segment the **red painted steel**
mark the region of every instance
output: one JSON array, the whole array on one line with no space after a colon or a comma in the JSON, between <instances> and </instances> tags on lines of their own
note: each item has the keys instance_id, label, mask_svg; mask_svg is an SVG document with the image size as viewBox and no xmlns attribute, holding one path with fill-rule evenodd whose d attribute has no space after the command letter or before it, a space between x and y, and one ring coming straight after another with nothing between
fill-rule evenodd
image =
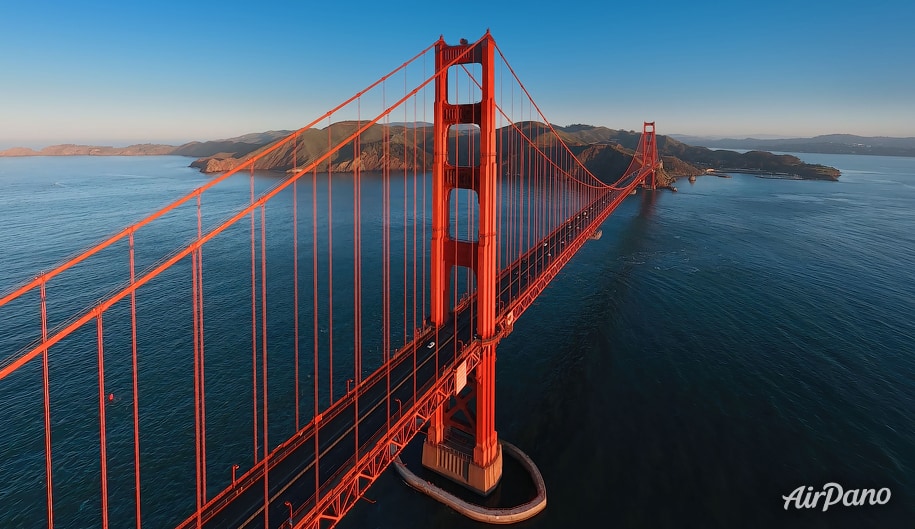
<instances>
[{"instance_id":1,"label":"red painted steel","mask_svg":"<svg viewBox=\"0 0 915 529\"><path fill-rule=\"evenodd\" d=\"M451 311L448 298L451 291L451 269L458 265L474 271L477 287L477 334L488 342L483 348L481 362L471 383L469 394L461 399L460 405L466 406L469 401L476 401L475 414L465 413L465 420L469 422L476 442L472 460L481 467L489 466L497 456L498 440L494 422L495 410L495 343L490 340L495 334L496 285L497 279L496 258L498 247L496 228L497 206L497 178L494 79L494 42L489 32L474 44L447 45L442 39L436 44L436 70L440 72L435 84L433 192L432 288L432 321L439 327ZM476 241L455 240L450 235L451 191L460 188L472 189L477 195L479 207L479 223ZM460 65L474 63L482 66L481 97L478 103L449 104L449 71L442 66L451 62ZM464 124L479 125L479 161L470 165L450 164L448 142L450 128ZM429 427L429 438L434 444L443 443L445 428L463 426L446 420L449 414L436 409ZM465 57L455 62L454 57Z\"/></svg>"},{"instance_id":2,"label":"red painted steel","mask_svg":"<svg viewBox=\"0 0 915 529\"><path fill-rule=\"evenodd\" d=\"M135 498L135 522L138 529L142 526L140 486L140 444L139 421L139 399L138 366L137 324L136 309L136 291L131 291L131 361L133 408L134 476ZM129 232L129 279L131 285L135 282L135 248L134 233ZM53 523L49 522L49 526L53 526Z\"/></svg>"},{"instance_id":3,"label":"red painted steel","mask_svg":"<svg viewBox=\"0 0 915 529\"><path fill-rule=\"evenodd\" d=\"M643 168L649 168L645 176L645 187L652 189L657 188L657 171L660 165L660 160L658 156L654 122L644 122L642 135L633 160L634 163L637 158Z\"/></svg>"},{"instance_id":4,"label":"red painted steel","mask_svg":"<svg viewBox=\"0 0 915 529\"><path fill-rule=\"evenodd\" d=\"M483 341L480 365L476 368L476 405L474 462L483 467L490 465L497 456L498 438L495 428L495 347L497 280L496 257L498 246L496 221L497 201L496 189L498 176L495 143L495 118L494 42L488 31L479 44L482 67L482 96L480 104L480 139L479 186L478 190L480 215L479 228L479 251L476 269L477 279L477 331Z\"/></svg>"}]
</instances>

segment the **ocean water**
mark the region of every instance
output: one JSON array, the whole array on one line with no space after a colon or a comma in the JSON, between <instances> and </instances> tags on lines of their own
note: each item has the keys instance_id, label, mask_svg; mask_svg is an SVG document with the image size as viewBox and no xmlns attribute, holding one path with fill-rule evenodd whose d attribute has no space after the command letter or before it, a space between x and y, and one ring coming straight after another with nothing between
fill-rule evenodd
<instances>
[{"instance_id":1,"label":"ocean water","mask_svg":"<svg viewBox=\"0 0 915 529\"><path fill-rule=\"evenodd\" d=\"M833 165L843 171L839 182L775 180L737 174L730 179L702 176L693 185L681 179L678 193L662 191L631 196L603 226L603 238L588 243L499 346L497 369L497 426L500 436L524 450L539 466L547 484L548 509L522 527L685 527L910 528L915 522L915 158L801 154L804 161ZM121 158L0 158L0 293L207 181L180 157ZM168 417L188 415L175 378L186 377L188 360L171 356L179 343L148 336L151 353L141 366L141 428L145 527L171 527L193 508L193 461L170 447L193 445L193 431L172 431ZM94 360L94 348L77 341L51 361L56 526L98 527L97 380L68 380L68 373ZM33 527L45 524L39 361L29 367L0 382L0 398L8 403L0 434L0 527ZM480 527L407 487L389 470L367 493L374 503L360 502L339 527ZM113 484L113 527L132 524L132 443L117 421L128 421L129 361L112 353L110 377L123 407L110 407L109 455ZM820 492L828 482L850 489L890 489L887 504L798 508L782 499L801 486ZM250 413L250 402L208 412L213 473L232 465L217 454L248 441L250 426L236 428L231 419ZM175 219L173 228L138 238L138 264L151 265L160 256L142 251L166 240L191 238L197 228ZM14 335L23 316L0 307L0 359L34 338L33 334ZM191 308L163 312L170 298L165 294L139 309L163 334ZM216 267L243 269L250 249L227 244L205 254ZM99 294L91 288L61 285L57 295L68 299L50 319L58 324L68 308L86 305ZM124 277L123 253L112 253L111 271L88 266L78 278ZM225 216L238 202L230 192L216 197L207 224ZM222 315L208 323L208 336L236 332L237 317ZM208 385L208 400L239 389L216 376ZM206 284L214 297L249 288L244 275L239 284ZM257 190L268 189L277 178L258 174ZM250 349L246 355L225 358L227 364L247 362L250 381ZM248 179L227 186L244 194ZM288 303L282 292L267 297Z\"/></svg>"}]
</instances>

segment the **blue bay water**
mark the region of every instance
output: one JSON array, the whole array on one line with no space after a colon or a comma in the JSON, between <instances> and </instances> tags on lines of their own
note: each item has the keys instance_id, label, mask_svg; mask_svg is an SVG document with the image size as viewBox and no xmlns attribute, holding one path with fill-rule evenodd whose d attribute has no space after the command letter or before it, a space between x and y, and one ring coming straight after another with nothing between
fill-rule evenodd
<instances>
[{"instance_id":1,"label":"blue bay water","mask_svg":"<svg viewBox=\"0 0 915 529\"><path fill-rule=\"evenodd\" d=\"M500 436L526 451L541 468L548 488L548 509L524 527L853 527L910 528L915 524L915 278L915 159L802 154L804 161L834 165L843 171L839 182L772 180L743 175L678 182L679 193L643 193L629 198L603 226L603 238L588 243L499 346L497 369L497 426ZM120 158L0 158L0 294L208 180L179 157ZM159 318L144 339L157 357L145 359L140 430L151 436L143 451L144 485L144 526L164 528L182 520L193 491L193 460L171 446L193 446L193 431L168 432L170 415L187 415L183 393L171 386L187 384L188 360L171 357L185 337L169 334L173 322L190 315L190 307L167 312L168 295L139 307L148 318ZM98 526L98 433L94 381L65 382L67 369L94 362L94 348L75 343L70 353L51 360L55 455L55 485L59 527ZM0 383L0 395L11 402L0 432L0 527L32 527L44 521L41 401L17 402L18 391L40 385L40 361ZM367 493L376 503L360 502L340 527L474 527L479 526L407 488L389 471ZM802 485L818 491L830 481L848 488L889 488L893 495L887 505L796 510L781 498ZM129 435L114 427L110 468L124 472L114 497L129 505L116 527L132 521L132 455ZM212 410L214 468L227 468L214 447L243 443L232 417L247 417L251 400L240 399L236 409ZM138 236L138 262L145 267L160 257L143 251L167 240L192 238L197 226L176 216L170 230ZM0 307L0 359L35 336L9 336L16 316ZM244 269L249 249L226 246L207 253L207 258ZM124 279L123 247L108 271L88 266L79 278L118 276L105 290ZM221 219L239 202L229 193L217 197L206 223ZM61 285L72 306L88 305L100 292ZM208 336L236 333L237 321L225 315L208 324ZM112 357L112 380L128 390L129 363ZM207 393L237 391L230 382L215 377ZM233 297L233 285L207 285L213 296ZM110 410L114 421L131 417L127 406ZM276 179L258 175L258 191L270 187ZM251 364L250 352L223 361ZM245 194L247 178L228 187ZM288 304L283 293L267 295ZM250 290L237 294L250 304Z\"/></svg>"}]
</instances>

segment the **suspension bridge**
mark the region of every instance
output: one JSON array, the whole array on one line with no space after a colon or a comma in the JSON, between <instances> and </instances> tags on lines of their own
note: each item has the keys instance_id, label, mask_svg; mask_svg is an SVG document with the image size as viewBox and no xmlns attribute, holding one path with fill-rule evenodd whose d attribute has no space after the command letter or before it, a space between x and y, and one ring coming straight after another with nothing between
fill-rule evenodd
<instances>
[{"instance_id":1,"label":"suspension bridge","mask_svg":"<svg viewBox=\"0 0 915 529\"><path fill-rule=\"evenodd\" d=\"M496 346L581 247L598 235L600 226L637 187L653 189L660 166L653 123L646 122L629 167L620 175L596 177L544 117L488 32L479 41L448 45L441 39L342 104L287 137L245 157L201 187L0 297L0 396L12 406L4 421L20 415L34 427L19 440L43 457L8 488L10 497L41 498L40 517L33 501L7 502L8 520L45 520L48 527L69 525L88 510L96 526L310 528L334 526L415 437L423 441L423 465L483 495L500 482L503 455L495 424ZM96 463L89 479L74 484L68 465L74 450L62 432L73 419L95 425L84 433ZM60 385L76 380L93 405L77 409L52 396ZM54 295L68 279L87 289L79 301ZM256 190L255 172L280 167L287 172ZM157 314L187 313L184 325L157 328ZM167 348L175 366L145 361L153 347ZM235 193L237 208L214 207L210 197ZM99 262L120 264L111 277L91 273ZM148 388L157 376L171 387L168 399ZM51 377L52 365L67 365L65 377ZM228 319L233 332L220 335L213 330ZM173 232L177 242L163 249L162 235ZM177 462L166 466L149 462L172 455ZM111 412L117 386L120 408ZM224 260L242 264L227 271Z\"/></svg>"}]
</instances>

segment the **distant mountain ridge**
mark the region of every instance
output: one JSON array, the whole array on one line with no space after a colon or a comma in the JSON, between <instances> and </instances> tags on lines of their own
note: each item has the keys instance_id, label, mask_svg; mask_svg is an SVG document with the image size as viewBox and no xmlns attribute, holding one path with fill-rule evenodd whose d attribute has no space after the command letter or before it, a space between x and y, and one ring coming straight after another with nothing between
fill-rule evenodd
<instances>
[{"instance_id":1,"label":"distant mountain ridge","mask_svg":"<svg viewBox=\"0 0 915 529\"><path fill-rule=\"evenodd\" d=\"M714 139L705 137L682 135L673 135L680 141L694 145L715 148L745 149L784 152L793 152L835 154L854 154L915 157L915 137L871 137L846 134L830 134L806 138L766 139L748 138L739 139L735 138Z\"/></svg>"},{"instance_id":2,"label":"distant mountain ridge","mask_svg":"<svg viewBox=\"0 0 915 529\"><path fill-rule=\"evenodd\" d=\"M521 133L531 139L530 149L551 145L557 135L573 153L595 176L610 183L626 169L637 147L641 132L611 129L606 127L578 124L563 127L530 121L517 123L497 130L497 142L508 145L526 145L516 137ZM832 167L805 163L793 156L759 152L741 153L690 146L665 135L657 135L657 145L664 164L659 185L668 186L678 177L702 174L708 169L753 172L809 179L837 180L840 172ZM362 134L358 152L349 144L320 164L320 171L350 172L356 168L367 171L380 170L386 161L393 170L403 169L402 164L417 160L425 171L432 168L433 127L425 123L377 125L372 125ZM274 149L269 144L243 155L202 157L191 164L205 172L220 172L230 170L266 149L272 150L254 163L254 169L291 171L294 160L300 167L320 158L327 152L328 136L340 139L350 136L357 126L356 122L337 122L324 129L312 129L300 133L293 152L293 144L285 144ZM471 142L478 141L474 128L456 130L451 131L459 139L458 158L470 150ZM513 163L511 159L504 158L499 161L504 164ZM383 143L385 137L388 141L387 152Z\"/></svg>"},{"instance_id":3,"label":"distant mountain ridge","mask_svg":"<svg viewBox=\"0 0 915 529\"><path fill-rule=\"evenodd\" d=\"M52 145L38 150L24 147L15 147L0 152L0 157L39 156L136 156L159 155L176 155L194 157L202 157L219 155L230 156L242 156L278 139L288 136L292 131L281 130L247 134L232 138L202 142L194 141L177 146L162 144L137 144L121 147L69 144Z\"/></svg>"},{"instance_id":4,"label":"distant mountain ridge","mask_svg":"<svg viewBox=\"0 0 915 529\"><path fill-rule=\"evenodd\" d=\"M526 145L517 136L523 134L532 140L528 150L553 144L557 136L594 175L609 183L620 176L630 162L642 133L577 123L564 127L531 121L501 128L496 133L505 145ZM832 167L805 163L793 156L754 151L743 154L688 145L669 136L657 135L657 145L665 167L658 178L660 186L670 186L677 177L702 174L708 170L742 170L811 179L837 180L840 172ZM50 146L38 151L25 148L16 148L0 152L0 156L127 155L178 155L198 158L190 164L207 173L228 171L270 147L293 131L268 131L219 140L186 143L180 146L141 144L121 148L73 145ZM346 146L321 164L321 170L331 169L337 172L350 172L357 168L367 171L381 170L386 162L391 169L400 169L416 160L425 171L432 168L433 127L429 122L373 124L362 134L358 151L352 145ZM361 124L351 121L341 121L322 129L302 130L296 142L280 146L255 162L255 169L285 171L294 169L294 163L301 167L323 156L327 152L328 138L341 140L351 135ZM452 127L452 133L460 139L456 155L462 164L478 138L474 127L463 129ZM502 164L520 161L503 158ZM523 152L511 156L531 155Z\"/></svg>"},{"instance_id":5,"label":"distant mountain ridge","mask_svg":"<svg viewBox=\"0 0 915 529\"><path fill-rule=\"evenodd\" d=\"M528 121L497 129L498 142L507 145L528 145L518 137L522 134L530 138L532 144L527 149L508 154L500 161L504 164L522 165L521 157L531 158L534 148L555 144L554 135L563 141L577 158L596 176L610 183L620 176L630 162L639 137L637 133L583 125L567 127L549 126L541 122ZM424 170L431 170L433 161L434 129L430 123L371 124L362 134L358 151L351 145L345 146L319 165L318 171L350 172L357 168L364 171L379 171L386 162L391 170L400 170L416 162ZM342 139L351 135L361 125L351 121L333 123L326 128L303 131L294 144L288 143L275 148L273 142L244 155L231 156L215 155L201 158L190 164L204 172L220 172L230 170L267 149L272 150L254 163L254 169L290 171L295 161L300 167L320 158L327 152L328 138ZM451 132L457 143L456 155L460 165L468 164L472 145L477 149L479 139L474 126L463 129L452 127ZM699 169L689 165L672 161L670 166L681 173L660 175L660 185L669 185L676 177L700 173Z\"/></svg>"},{"instance_id":6,"label":"distant mountain ridge","mask_svg":"<svg viewBox=\"0 0 915 529\"><path fill-rule=\"evenodd\" d=\"M23 147L16 147L0 152L0 157L37 156L77 156L84 155L117 156L169 155L175 150L175 146L159 144L138 144L125 147L98 146L70 144L61 144L46 147L39 150Z\"/></svg>"}]
</instances>

